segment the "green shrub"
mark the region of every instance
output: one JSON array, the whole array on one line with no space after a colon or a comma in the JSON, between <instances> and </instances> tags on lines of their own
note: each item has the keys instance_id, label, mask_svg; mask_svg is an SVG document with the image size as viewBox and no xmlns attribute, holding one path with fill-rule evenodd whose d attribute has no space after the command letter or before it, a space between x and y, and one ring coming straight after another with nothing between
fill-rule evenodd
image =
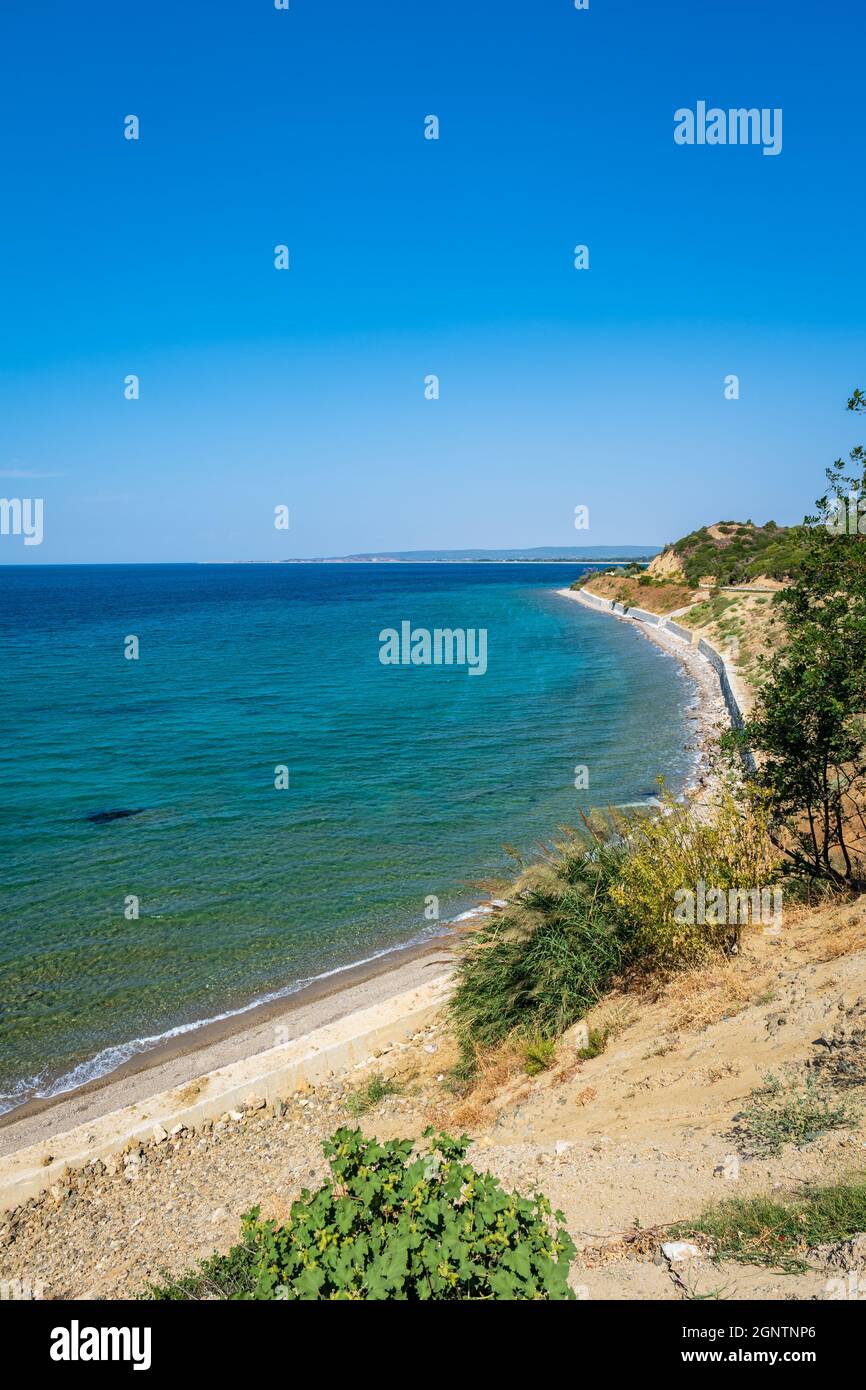
<instances>
[{"instance_id":1,"label":"green shrub","mask_svg":"<svg viewBox=\"0 0 866 1390\"><path fill-rule=\"evenodd\" d=\"M469 938L460 959L450 1008L453 1027L461 1049L460 1074L465 1080L472 1076L479 1053L514 1037L528 1041L555 1038L597 1004L627 969L671 969L687 965L711 951L730 951L737 946L743 922L729 918L751 917L756 905L764 907L756 893L773 890L778 871L778 856L767 835L768 816L761 796L721 794L712 818L664 794L663 814L612 817L601 824L587 820L584 832L572 832L516 880L506 907ZM702 881L705 889L723 890L726 922L714 923L715 899L706 906L704 923L688 910Z\"/></svg>"},{"instance_id":2,"label":"green shrub","mask_svg":"<svg viewBox=\"0 0 866 1390\"><path fill-rule=\"evenodd\" d=\"M709 888L746 893L769 889L778 876L778 856L768 837L769 815L764 801L755 795L736 799L730 791L722 791L712 819L665 794L662 814L636 822L629 832L628 847L616 882L611 887L611 896L632 928L631 949L633 959L642 965L673 967L687 964L714 950L729 951L739 943L741 923L728 920L715 924L707 912L704 924L696 920L698 913L689 913L683 890L696 895L699 883ZM743 898L743 911L749 905Z\"/></svg>"},{"instance_id":3,"label":"green shrub","mask_svg":"<svg viewBox=\"0 0 866 1390\"><path fill-rule=\"evenodd\" d=\"M566 1280L576 1248L544 1196L529 1198L506 1192L492 1174L481 1174L464 1161L468 1140L432 1135L429 1151L413 1158L412 1140L394 1140L381 1144L345 1127L323 1146L334 1177L316 1192L305 1191L293 1205L286 1225L260 1221L257 1208L243 1218L243 1242L224 1257L217 1256L185 1279L149 1290L151 1299L189 1299L223 1288L223 1277L232 1270L236 1287L224 1296L246 1300L567 1300L575 1297ZM237 1271L245 1274L237 1288Z\"/></svg>"},{"instance_id":4,"label":"green shrub","mask_svg":"<svg viewBox=\"0 0 866 1390\"><path fill-rule=\"evenodd\" d=\"M513 1034L528 1039L557 1037L572 1023L582 1018L610 987L626 958L627 944L620 930L620 913L610 901L608 890L621 864L624 851L621 845L600 843L589 834L573 833L519 878L507 907L469 938L458 965L456 986L450 1005L453 1026L461 1048L463 1069L471 1070L477 1050L493 1047Z\"/></svg>"},{"instance_id":5,"label":"green shrub","mask_svg":"<svg viewBox=\"0 0 866 1390\"><path fill-rule=\"evenodd\" d=\"M795 571L801 562L805 549L804 527L780 528L771 522L762 527L756 527L751 523L724 522L719 525L722 539L715 539L705 526L676 542L672 548L679 559L688 582L695 586L705 575L714 575L718 584L741 584L760 575L768 574L781 579Z\"/></svg>"},{"instance_id":6,"label":"green shrub","mask_svg":"<svg viewBox=\"0 0 866 1390\"><path fill-rule=\"evenodd\" d=\"M535 1038L526 1042L523 1050L525 1070L528 1075L533 1076L537 1075L551 1066L555 1056L556 1048L556 1040L551 1038Z\"/></svg>"}]
</instances>

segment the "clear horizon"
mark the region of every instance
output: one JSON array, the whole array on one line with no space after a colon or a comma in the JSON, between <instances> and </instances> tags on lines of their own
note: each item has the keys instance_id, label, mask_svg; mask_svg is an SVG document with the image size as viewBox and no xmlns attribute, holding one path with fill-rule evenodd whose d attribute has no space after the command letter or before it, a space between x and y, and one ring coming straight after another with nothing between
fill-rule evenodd
<instances>
[{"instance_id":1,"label":"clear horizon","mask_svg":"<svg viewBox=\"0 0 866 1390\"><path fill-rule=\"evenodd\" d=\"M859 231L863 197L851 151L863 127L855 23L847 2L779 7L732 1L720 17L673 0L660 24L657 7L560 6L530 13L516 0L471 8L445 0L434 14L381 5L242 9L226 0L150 6L130 45L107 0L95 0L84 28L75 10L8 4L0 20L9 76L0 97L5 193L0 498L44 498L43 543L0 534L0 564L257 562L401 550L636 544L656 547L723 517L798 523L822 488L824 468L860 441L861 425L844 410L849 393L866 382L866 318ZM784 113L773 158L756 146L678 144L676 112L713 106ZM574 531L575 507L589 507L589 530ZM589 269L574 269L576 246L589 247ZM289 248L289 270L275 270L275 247ZM728 376L739 377L739 399L725 399ZM424 398L429 376L439 377L439 399ZM139 119L138 140L124 138L130 114ZM425 123L436 114L439 139L425 139ZM274 527L278 507L288 509L288 530ZM138 377L138 399L124 398L129 377Z\"/></svg>"}]
</instances>

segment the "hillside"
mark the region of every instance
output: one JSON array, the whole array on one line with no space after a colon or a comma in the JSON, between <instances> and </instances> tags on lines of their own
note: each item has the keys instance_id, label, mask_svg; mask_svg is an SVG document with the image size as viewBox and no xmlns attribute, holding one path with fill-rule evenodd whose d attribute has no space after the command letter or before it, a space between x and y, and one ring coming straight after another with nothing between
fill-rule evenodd
<instances>
[{"instance_id":1,"label":"hillside","mask_svg":"<svg viewBox=\"0 0 866 1390\"><path fill-rule=\"evenodd\" d=\"M751 696L763 680L763 661L783 642L783 630L771 594L758 592L738 592L722 591L708 595L704 590L699 599L679 620L682 625L692 629L698 638L705 638L732 662Z\"/></svg>"},{"instance_id":2,"label":"hillside","mask_svg":"<svg viewBox=\"0 0 866 1390\"><path fill-rule=\"evenodd\" d=\"M248 1108L141 1146L109 1163L95 1163L5 1216L0 1231L5 1276L19 1278L37 1269L54 1298L126 1298L138 1296L148 1280L179 1274L217 1248L226 1250L239 1236L241 1212L258 1202L267 1216L283 1220L300 1188L326 1179L321 1142L347 1119L380 1139L420 1135L429 1124L472 1135L474 1162L524 1191L540 1183L563 1213L580 1252L571 1277L582 1298L679 1299L691 1297L760 1298L827 1298L848 1267L851 1241L810 1248L806 1234L790 1248L708 1255L708 1241L688 1228L720 1198L792 1197L859 1170L866 1136L862 1105L866 1032L866 901L791 914L783 935L749 931L742 952L641 991L612 994L589 1018L608 1040L597 1056L580 1055L574 1036L562 1037L551 1065L538 1076L527 1076L518 1052L500 1054L469 1095L453 1093L455 1048L443 1018L352 1071L260 1108ZM799 1147L783 1133L777 1149L753 1151L742 1115L753 1111L769 1071L802 1088L823 1067L840 1114ZM659 1253L675 1222L683 1222L702 1253L683 1264L674 1265ZM804 1262L798 1272L785 1272L794 1255Z\"/></svg>"},{"instance_id":3,"label":"hillside","mask_svg":"<svg viewBox=\"0 0 866 1390\"><path fill-rule=\"evenodd\" d=\"M762 576L782 581L796 566L802 552L802 527L783 528L770 521L760 527L751 522L725 521L702 527L668 546L650 563L649 572L656 578L680 578L692 586L710 582L716 585L749 584Z\"/></svg>"},{"instance_id":4,"label":"hillside","mask_svg":"<svg viewBox=\"0 0 866 1390\"><path fill-rule=\"evenodd\" d=\"M668 614L694 602L700 597L698 590L684 581L680 573L660 579L644 569L634 569L630 567L622 571L605 571L576 582L572 587L576 589L584 588L596 596L621 603L626 607L635 606L660 614Z\"/></svg>"},{"instance_id":5,"label":"hillside","mask_svg":"<svg viewBox=\"0 0 866 1390\"><path fill-rule=\"evenodd\" d=\"M801 527L781 528L771 521L762 526L730 521L704 526L666 547L644 568L634 564L619 570L603 570L571 587L584 588L594 595L662 615L677 614L679 622L695 631L695 640L704 637L733 662L751 695L761 680L761 662L782 640L771 592L783 586L785 579L797 566L803 547Z\"/></svg>"}]
</instances>

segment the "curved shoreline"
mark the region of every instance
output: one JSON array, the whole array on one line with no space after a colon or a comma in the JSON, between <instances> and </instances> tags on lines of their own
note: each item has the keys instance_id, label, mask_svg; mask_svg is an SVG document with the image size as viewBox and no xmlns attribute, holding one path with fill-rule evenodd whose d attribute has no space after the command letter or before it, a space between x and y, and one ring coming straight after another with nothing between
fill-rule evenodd
<instances>
[{"instance_id":1,"label":"curved shoreline","mask_svg":"<svg viewBox=\"0 0 866 1390\"><path fill-rule=\"evenodd\" d=\"M289 996L251 1007L239 1028L237 1016L205 1024L194 1033L180 1035L132 1057L107 1074L53 1096L29 1100L0 1116L0 1157L148 1099L161 1091L184 1087L198 1078L291 1042L399 994L421 987L434 971L449 968L452 960L448 936L444 934L423 944L396 949L389 957L348 967L337 976L325 977Z\"/></svg>"},{"instance_id":2,"label":"curved shoreline","mask_svg":"<svg viewBox=\"0 0 866 1390\"><path fill-rule=\"evenodd\" d=\"M709 751L716 742L720 728L731 727L733 722L722 684L719 670L701 648L674 635L668 628L631 616L628 610L618 611L593 595L584 596L583 591L567 588L555 590L558 595L578 603L587 610L625 622L660 649L677 660L690 678L696 693L696 705L693 717L696 725L696 772L683 790L690 799L702 802L714 793L718 780L710 764ZM725 667L724 659L719 652L714 654Z\"/></svg>"},{"instance_id":3,"label":"curved shoreline","mask_svg":"<svg viewBox=\"0 0 866 1390\"><path fill-rule=\"evenodd\" d=\"M152 1045L130 1055L107 1072L50 1095L29 1098L0 1116L0 1154L6 1154L84 1122L88 1122L168 1088L185 1085L201 1076L274 1047L275 1033L296 1038L357 1011L422 984L431 968L451 965L451 948L461 921L490 912L490 905L481 904L426 940L412 942L317 977L238 1010L172 1032ZM726 713L717 673L704 655L660 630L616 612L615 617L624 617L670 655L675 656L688 675L695 692L694 712L686 714L696 725L696 740L686 748L695 753L695 768L683 791L691 798L704 799L714 783L708 764L708 750ZM570 588L552 591L597 612L604 611Z\"/></svg>"}]
</instances>

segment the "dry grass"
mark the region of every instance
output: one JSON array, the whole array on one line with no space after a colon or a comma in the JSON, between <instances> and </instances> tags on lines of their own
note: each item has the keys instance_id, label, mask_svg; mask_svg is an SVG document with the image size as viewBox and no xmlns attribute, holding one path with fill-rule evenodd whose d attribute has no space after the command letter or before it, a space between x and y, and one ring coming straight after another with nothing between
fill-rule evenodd
<instances>
[{"instance_id":1,"label":"dry grass","mask_svg":"<svg viewBox=\"0 0 866 1390\"><path fill-rule=\"evenodd\" d=\"M641 585L638 580L614 575L595 575L583 585L592 594L630 606L634 606L656 613L669 613L692 602L696 592L687 584L666 581L660 585Z\"/></svg>"},{"instance_id":2,"label":"dry grass","mask_svg":"<svg viewBox=\"0 0 866 1390\"><path fill-rule=\"evenodd\" d=\"M457 1124L477 1129L488 1119L491 1107L498 1109L515 1099L515 1082L519 1079L521 1083L519 1090L528 1093L530 1088L526 1080L524 1053L518 1042L512 1039L496 1048L485 1052L479 1049L476 1057L477 1069L471 1090L452 1107L451 1114Z\"/></svg>"},{"instance_id":3,"label":"dry grass","mask_svg":"<svg viewBox=\"0 0 866 1390\"><path fill-rule=\"evenodd\" d=\"M840 910L825 914L826 930L816 934L814 929L800 932L791 942L793 948L802 952L806 960L814 964L824 963L866 948L866 897L862 897L857 904L851 904Z\"/></svg>"},{"instance_id":4,"label":"dry grass","mask_svg":"<svg viewBox=\"0 0 866 1390\"><path fill-rule=\"evenodd\" d=\"M587 1027L607 1034L608 1045L646 1018L648 1009L663 1011L658 1043L643 1042L643 1060L661 1058L679 1049L687 1035L703 1032L706 1028L753 1005L773 1002L781 970L789 972L800 965L823 963L866 949L866 895L856 902L811 907L795 904L787 908L782 936L766 937L760 929L744 931L740 953L732 958L716 956L666 978L637 978L612 993L586 1015ZM500 1113L507 1113L529 1096L559 1089L576 1078L587 1064L579 1059L571 1033L561 1038L552 1067L532 1079L526 1077L523 1046L518 1039L478 1054L478 1070L470 1092L458 1098L442 1095L440 1086L434 1103L428 1087L427 1113L439 1123L456 1125L477 1133L490 1127ZM442 1038L442 1050L425 1070L442 1072L456 1056L456 1046ZM734 1074L731 1062L699 1072L701 1085L712 1085ZM583 1106L597 1099L594 1086L576 1090L576 1104Z\"/></svg>"},{"instance_id":5,"label":"dry grass","mask_svg":"<svg viewBox=\"0 0 866 1390\"><path fill-rule=\"evenodd\" d=\"M671 979L664 991L664 1000L669 1007L668 1021L671 1031L701 1031L725 1017L730 1017L748 1006L766 984L768 978L754 958L743 954L738 959L730 960L720 958L693 968Z\"/></svg>"}]
</instances>

